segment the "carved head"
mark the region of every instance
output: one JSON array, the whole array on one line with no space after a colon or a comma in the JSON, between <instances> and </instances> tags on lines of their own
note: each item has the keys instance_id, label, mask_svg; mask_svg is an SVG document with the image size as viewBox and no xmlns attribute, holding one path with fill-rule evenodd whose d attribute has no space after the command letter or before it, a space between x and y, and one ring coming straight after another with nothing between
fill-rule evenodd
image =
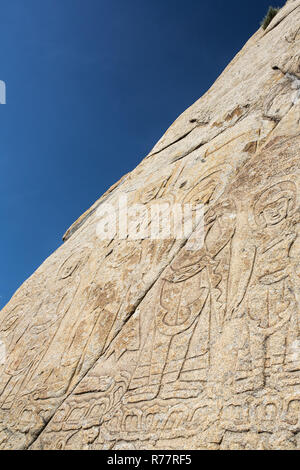
<instances>
[{"instance_id":1,"label":"carved head","mask_svg":"<svg viewBox=\"0 0 300 470\"><path fill-rule=\"evenodd\" d=\"M192 205L196 207L201 204L207 204L210 200L216 189L218 185L218 181L213 177L207 177L199 182L197 185L192 188L185 197L184 202Z\"/></svg>"},{"instance_id":2,"label":"carved head","mask_svg":"<svg viewBox=\"0 0 300 470\"><path fill-rule=\"evenodd\" d=\"M278 224L291 215L296 203L296 187L294 183L289 181L285 181L277 184L262 192L255 203L254 208L254 213L256 224L261 227L273 226Z\"/></svg>"},{"instance_id":3,"label":"carved head","mask_svg":"<svg viewBox=\"0 0 300 470\"><path fill-rule=\"evenodd\" d=\"M227 164L215 166L210 168L206 173L202 174L200 181L189 190L185 197L183 202L191 204L195 206L202 204L215 203L223 192L225 188L227 182L228 176L232 170L231 166Z\"/></svg>"}]
</instances>

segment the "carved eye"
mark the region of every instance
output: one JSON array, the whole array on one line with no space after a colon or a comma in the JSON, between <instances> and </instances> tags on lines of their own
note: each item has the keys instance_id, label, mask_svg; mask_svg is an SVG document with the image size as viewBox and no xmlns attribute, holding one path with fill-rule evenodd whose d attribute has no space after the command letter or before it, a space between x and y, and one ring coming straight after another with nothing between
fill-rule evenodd
<instances>
[{"instance_id":1,"label":"carved eye","mask_svg":"<svg viewBox=\"0 0 300 470\"><path fill-rule=\"evenodd\" d=\"M285 204L285 201L281 201L279 204L279 208L284 208Z\"/></svg>"},{"instance_id":2,"label":"carved eye","mask_svg":"<svg viewBox=\"0 0 300 470\"><path fill-rule=\"evenodd\" d=\"M87 253L88 255L87 249L84 248L78 252L73 253L65 260L61 266L58 271L58 279L62 279L63 280L71 276L78 267L78 266L83 264L85 262L82 260L86 259Z\"/></svg>"}]
</instances>

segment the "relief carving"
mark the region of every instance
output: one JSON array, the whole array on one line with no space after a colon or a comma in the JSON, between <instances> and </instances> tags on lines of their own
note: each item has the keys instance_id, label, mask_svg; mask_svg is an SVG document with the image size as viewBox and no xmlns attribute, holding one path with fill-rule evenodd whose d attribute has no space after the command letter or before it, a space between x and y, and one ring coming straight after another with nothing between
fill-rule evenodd
<instances>
[{"instance_id":1,"label":"relief carving","mask_svg":"<svg viewBox=\"0 0 300 470\"><path fill-rule=\"evenodd\" d=\"M295 265L299 262L299 216L296 210L296 185L290 181L283 181L266 189L255 197L253 203L253 219L256 224L256 230L253 237L245 248L250 255L247 260L248 268L241 277L244 283L239 285L240 297L242 291L245 298L244 302L237 306L233 317L246 314L249 331L249 343L252 373L252 385L253 389L263 388L266 384L277 387L284 384L281 380L288 375L288 371L295 369L295 355L293 349L299 339L300 334L299 325L299 306L296 295L298 282L297 269ZM300 383L300 375L295 382Z\"/></svg>"},{"instance_id":2,"label":"relief carving","mask_svg":"<svg viewBox=\"0 0 300 470\"><path fill-rule=\"evenodd\" d=\"M236 210L233 201L224 201L207 212L206 217L206 235L204 245L199 251L191 252L183 249L171 266L163 275L160 292L160 304L156 312L154 323L147 342L141 354L140 362L133 377L129 387L131 391L127 398L129 402L151 400L158 396L166 398L173 396L185 398L199 395L207 378L207 371L209 367L209 359L210 337L216 328L219 332L222 328L226 306L226 287L230 261L230 244L235 231Z\"/></svg>"}]
</instances>

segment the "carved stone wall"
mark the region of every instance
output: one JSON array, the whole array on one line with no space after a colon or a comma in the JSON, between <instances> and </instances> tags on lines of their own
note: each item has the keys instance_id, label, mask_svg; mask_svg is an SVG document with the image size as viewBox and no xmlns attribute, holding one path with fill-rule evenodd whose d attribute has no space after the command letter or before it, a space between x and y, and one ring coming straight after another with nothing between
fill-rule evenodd
<instances>
[{"instance_id":1,"label":"carved stone wall","mask_svg":"<svg viewBox=\"0 0 300 470\"><path fill-rule=\"evenodd\" d=\"M265 32L259 29L204 96L179 117L140 165L111 189L67 231L64 244L23 284L0 314L0 339L6 347L6 359L0 366L0 449L300 449L300 180L300 104L297 81L300 76L300 0L288 2ZM187 250L186 240L171 238L161 240L101 240L97 237L98 209L105 201L117 207L120 195L126 195L130 203L204 203L204 245L196 251Z\"/></svg>"}]
</instances>

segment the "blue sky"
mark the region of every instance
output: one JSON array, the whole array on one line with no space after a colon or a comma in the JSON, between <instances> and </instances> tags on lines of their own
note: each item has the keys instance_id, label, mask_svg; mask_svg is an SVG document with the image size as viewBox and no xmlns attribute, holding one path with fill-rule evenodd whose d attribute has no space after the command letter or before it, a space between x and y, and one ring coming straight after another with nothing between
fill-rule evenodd
<instances>
[{"instance_id":1,"label":"blue sky","mask_svg":"<svg viewBox=\"0 0 300 470\"><path fill-rule=\"evenodd\" d=\"M61 243L62 234L94 201L125 173L133 169L150 150L176 117L201 96L212 84L233 57L256 30L269 5L271 0L15 0L0 0L0 79L5 81L7 88L7 105L0 105L0 211L1 215L0 266L0 307L4 306L16 290ZM277 0L276 5L283 6L285 0Z\"/></svg>"}]
</instances>

